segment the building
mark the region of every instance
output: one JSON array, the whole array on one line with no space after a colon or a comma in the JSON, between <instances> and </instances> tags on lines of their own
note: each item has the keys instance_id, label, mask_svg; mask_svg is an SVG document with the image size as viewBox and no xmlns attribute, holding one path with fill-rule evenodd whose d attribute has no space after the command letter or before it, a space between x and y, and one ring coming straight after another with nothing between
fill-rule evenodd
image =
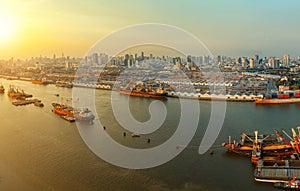
<instances>
[{"instance_id":1,"label":"building","mask_svg":"<svg viewBox=\"0 0 300 191\"><path fill-rule=\"evenodd\" d=\"M92 63L95 64L99 64L98 54L97 53L93 53L92 56Z\"/></svg>"},{"instance_id":2,"label":"building","mask_svg":"<svg viewBox=\"0 0 300 191\"><path fill-rule=\"evenodd\" d=\"M253 62L255 62L253 58L250 58L249 61L249 68L254 68L255 67L255 63Z\"/></svg>"},{"instance_id":3,"label":"building","mask_svg":"<svg viewBox=\"0 0 300 191\"><path fill-rule=\"evenodd\" d=\"M283 66L285 67L289 67L290 65L290 56L288 54L284 54L283 61Z\"/></svg>"},{"instance_id":4,"label":"building","mask_svg":"<svg viewBox=\"0 0 300 191\"><path fill-rule=\"evenodd\" d=\"M258 62L259 62L259 55L256 54L254 57L255 61Z\"/></svg>"}]
</instances>

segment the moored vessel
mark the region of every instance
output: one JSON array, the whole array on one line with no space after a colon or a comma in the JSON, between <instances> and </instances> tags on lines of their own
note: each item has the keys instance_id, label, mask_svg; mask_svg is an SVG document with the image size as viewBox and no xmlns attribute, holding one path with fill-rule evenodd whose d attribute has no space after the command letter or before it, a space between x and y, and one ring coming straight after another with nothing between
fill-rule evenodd
<instances>
[{"instance_id":1,"label":"moored vessel","mask_svg":"<svg viewBox=\"0 0 300 191\"><path fill-rule=\"evenodd\" d=\"M229 135L229 139L228 143L223 143L222 146L229 152L235 153L241 155L250 156L252 163L256 163L259 160L266 157L269 158L281 159L285 159L289 158L291 154L297 152L295 146L290 143L283 138L279 133L266 135L259 135L257 131L255 131L254 135L249 135L242 133L241 139L239 142L235 141L231 141L231 137Z\"/></svg>"},{"instance_id":2,"label":"moored vessel","mask_svg":"<svg viewBox=\"0 0 300 191\"><path fill-rule=\"evenodd\" d=\"M276 188L288 190L292 190L299 191L300 189L300 180L295 177L289 181L282 182L278 182L274 183L274 187Z\"/></svg>"},{"instance_id":3,"label":"moored vessel","mask_svg":"<svg viewBox=\"0 0 300 191\"><path fill-rule=\"evenodd\" d=\"M285 98L281 99L277 98L264 98L262 99L256 99L255 102L257 104L285 104L296 103L300 103L300 98Z\"/></svg>"},{"instance_id":4,"label":"moored vessel","mask_svg":"<svg viewBox=\"0 0 300 191\"><path fill-rule=\"evenodd\" d=\"M134 88L130 89L130 83L127 84L125 88L120 90L120 94L125 95L133 96L137 97L141 97L157 99L167 99L167 92L160 87L153 89L152 85L149 84L147 85L142 82L138 82L132 87Z\"/></svg>"},{"instance_id":5,"label":"moored vessel","mask_svg":"<svg viewBox=\"0 0 300 191\"><path fill-rule=\"evenodd\" d=\"M20 90L12 85L10 85L7 95L10 97L16 98L17 97L23 97L28 98L33 96L30 94L25 93L24 90Z\"/></svg>"},{"instance_id":6,"label":"moored vessel","mask_svg":"<svg viewBox=\"0 0 300 191\"><path fill-rule=\"evenodd\" d=\"M0 93L4 93L5 91L5 89L3 85L1 83L0 88Z\"/></svg>"},{"instance_id":7,"label":"moored vessel","mask_svg":"<svg viewBox=\"0 0 300 191\"><path fill-rule=\"evenodd\" d=\"M67 120L66 117L69 118L74 118L75 120L92 122L95 118L95 117L91 111L87 108L74 108L70 106L65 105L57 103L52 103L53 109L52 111L56 114L62 116L67 116L63 118Z\"/></svg>"}]
</instances>

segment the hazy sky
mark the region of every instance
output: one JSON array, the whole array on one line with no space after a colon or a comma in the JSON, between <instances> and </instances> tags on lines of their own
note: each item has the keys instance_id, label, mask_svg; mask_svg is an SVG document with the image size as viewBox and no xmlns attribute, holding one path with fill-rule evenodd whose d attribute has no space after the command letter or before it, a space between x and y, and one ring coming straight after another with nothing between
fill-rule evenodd
<instances>
[{"instance_id":1,"label":"hazy sky","mask_svg":"<svg viewBox=\"0 0 300 191\"><path fill-rule=\"evenodd\" d=\"M300 1L296 0L181 0L101 0L84 1L80 0L67 1L51 0L0 0L0 58L7 58L11 57L22 58L43 55L52 56L54 53L59 56L63 51L65 55L82 57L98 40L114 31L132 24L155 22L173 25L181 28L191 33L201 40L215 55L219 54L231 56L251 56L257 53L262 56L282 56L285 52L295 56L300 55Z\"/></svg>"}]
</instances>

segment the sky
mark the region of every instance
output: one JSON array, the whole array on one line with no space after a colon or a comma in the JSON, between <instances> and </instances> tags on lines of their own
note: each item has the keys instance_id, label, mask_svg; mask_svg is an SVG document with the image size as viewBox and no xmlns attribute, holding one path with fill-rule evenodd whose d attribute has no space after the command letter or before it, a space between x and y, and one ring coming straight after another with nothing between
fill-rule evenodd
<instances>
[{"instance_id":1,"label":"sky","mask_svg":"<svg viewBox=\"0 0 300 191\"><path fill-rule=\"evenodd\" d=\"M252 56L256 54L267 57L272 56L282 57L286 52L292 56L300 56L300 38L299 34L300 28L300 1L296 0L206 0L123 0L90 0L85 1L79 0L68 1L50 0L0 0L0 59L15 58L29 58L39 56L49 56L62 54L77 57L83 57L92 46L100 39L121 28L136 24L149 23L161 23L176 26L192 34L205 44L208 49L215 55L225 55L234 57L241 56Z\"/></svg>"}]
</instances>

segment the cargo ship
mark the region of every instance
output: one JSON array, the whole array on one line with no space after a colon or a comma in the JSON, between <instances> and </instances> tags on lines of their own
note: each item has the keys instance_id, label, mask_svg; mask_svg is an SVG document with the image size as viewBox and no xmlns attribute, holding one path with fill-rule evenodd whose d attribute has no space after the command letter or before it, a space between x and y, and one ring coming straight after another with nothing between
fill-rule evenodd
<instances>
[{"instance_id":1,"label":"cargo ship","mask_svg":"<svg viewBox=\"0 0 300 191\"><path fill-rule=\"evenodd\" d=\"M294 159L292 160L279 160L269 161L259 160L254 171L254 179L259 182L268 182L277 184L273 186L279 188L280 185L277 183L291 183L295 181L296 177L300 177L300 163L299 159Z\"/></svg>"},{"instance_id":2,"label":"cargo ship","mask_svg":"<svg viewBox=\"0 0 300 191\"><path fill-rule=\"evenodd\" d=\"M69 88L73 88L73 84L71 83L62 82L58 82L54 85L57 87L62 87Z\"/></svg>"},{"instance_id":3,"label":"cargo ship","mask_svg":"<svg viewBox=\"0 0 300 191\"><path fill-rule=\"evenodd\" d=\"M167 92L160 87L159 87L154 90L152 87L152 85L146 85L142 82L140 82L133 86L132 90L130 90L129 85L130 87L130 83L123 89L120 90L120 94L125 95L133 96L137 97L141 97L157 99L167 99Z\"/></svg>"},{"instance_id":4,"label":"cargo ship","mask_svg":"<svg viewBox=\"0 0 300 191\"><path fill-rule=\"evenodd\" d=\"M32 84L38 84L43 85L47 85L48 83L45 78L41 79L33 79L31 80Z\"/></svg>"},{"instance_id":5,"label":"cargo ship","mask_svg":"<svg viewBox=\"0 0 300 191\"><path fill-rule=\"evenodd\" d=\"M229 152L235 153L237 154L251 157L252 164L256 162L261 159L268 158L268 160L275 160L289 159L291 155L296 153L299 154L299 145L297 137L292 129L293 134L294 136L294 140L290 142L286 141L283 136L276 131L275 130L276 134L262 135L258 135L258 131L255 131L254 135L248 135L243 132L239 142L235 141L231 142L231 138L229 135L229 139L228 143L223 143L222 146Z\"/></svg>"},{"instance_id":6,"label":"cargo ship","mask_svg":"<svg viewBox=\"0 0 300 191\"><path fill-rule=\"evenodd\" d=\"M17 88L16 88L12 85L10 85L7 95L10 97L16 98L17 97L23 97L28 98L33 96L30 94L25 93L24 90L20 90Z\"/></svg>"},{"instance_id":7,"label":"cargo ship","mask_svg":"<svg viewBox=\"0 0 300 191\"><path fill-rule=\"evenodd\" d=\"M255 102L257 104L285 104L296 103L300 103L300 98L287 98L281 99L275 98L271 98L269 99L265 98L263 99L256 99Z\"/></svg>"},{"instance_id":8,"label":"cargo ship","mask_svg":"<svg viewBox=\"0 0 300 191\"><path fill-rule=\"evenodd\" d=\"M259 98L255 99L255 103L258 104L285 104L296 103L300 103L300 91L298 90L295 91L289 90L289 88L285 86L280 86L278 91L271 93L269 93L262 98Z\"/></svg>"},{"instance_id":9,"label":"cargo ship","mask_svg":"<svg viewBox=\"0 0 300 191\"><path fill-rule=\"evenodd\" d=\"M52 103L53 109L52 111L56 114L61 115L65 115L69 116L74 117L74 109L72 107L57 103Z\"/></svg>"},{"instance_id":10,"label":"cargo ship","mask_svg":"<svg viewBox=\"0 0 300 191\"><path fill-rule=\"evenodd\" d=\"M56 114L62 116L66 116L71 118L71 117L77 120L82 121L86 121L90 122L94 120L95 118L95 117L91 111L87 108L84 108L76 109L70 106L65 105L57 103L52 103L53 109L52 111Z\"/></svg>"}]
</instances>

